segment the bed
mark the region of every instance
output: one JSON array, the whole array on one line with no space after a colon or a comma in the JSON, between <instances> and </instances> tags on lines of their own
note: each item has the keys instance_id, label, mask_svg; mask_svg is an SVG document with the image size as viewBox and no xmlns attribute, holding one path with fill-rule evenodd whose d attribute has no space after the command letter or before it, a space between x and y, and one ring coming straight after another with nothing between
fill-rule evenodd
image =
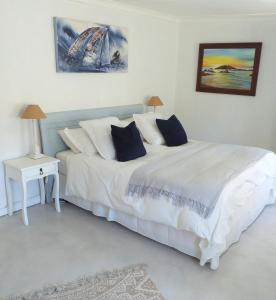
<instances>
[{"instance_id":1,"label":"bed","mask_svg":"<svg viewBox=\"0 0 276 300\"><path fill-rule=\"evenodd\" d=\"M225 186L221 204L222 208L216 208L210 218L200 218L193 213L193 221L189 220L191 214L185 210L181 210L182 216L177 208L169 206L166 202L147 201L143 203L129 202L124 196L124 192L133 173L143 165L164 160L173 152L182 153L192 152L196 153L200 147L205 147L206 143L195 141L191 141L180 149L163 146L154 146L146 145L148 154L146 157L123 164L116 161L105 161L98 155L89 158L82 154L75 154L68 150L56 132L65 127L78 127L79 121L104 117L113 115L122 119L131 117L133 113L143 113L143 105L131 105L127 106L94 109L90 110L50 113L40 124L43 149L45 154L57 157L61 162L59 167L60 179L60 194L62 198L84 209L91 211L94 215L105 218L109 221L117 222L133 231L199 259L202 266L209 262L211 269L217 269L219 265L219 258L232 244L238 241L242 232L254 222L265 206L275 202L275 184L276 170L275 155L271 152L260 159L253 165L247 166L246 170ZM48 199L51 195L51 180L49 181L47 189Z\"/></svg>"}]
</instances>

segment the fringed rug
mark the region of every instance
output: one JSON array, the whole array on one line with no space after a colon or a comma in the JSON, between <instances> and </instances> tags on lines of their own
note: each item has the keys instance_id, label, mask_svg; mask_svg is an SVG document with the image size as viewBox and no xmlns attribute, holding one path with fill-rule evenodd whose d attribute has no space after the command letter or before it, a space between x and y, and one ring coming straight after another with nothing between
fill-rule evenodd
<instances>
[{"instance_id":1,"label":"fringed rug","mask_svg":"<svg viewBox=\"0 0 276 300\"><path fill-rule=\"evenodd\" d=\"M147 273L144 265L136 265L134 266L130 266L123 269L115 270L98 274L94 276L84 277L73 282L62 284L58 284L50 286L38 291L36 291L22 295L14 296L8 298L5 300L36 300L38 299L43 300L81 300L164 300L164 299Z\"/></svg>"}]
</instances>

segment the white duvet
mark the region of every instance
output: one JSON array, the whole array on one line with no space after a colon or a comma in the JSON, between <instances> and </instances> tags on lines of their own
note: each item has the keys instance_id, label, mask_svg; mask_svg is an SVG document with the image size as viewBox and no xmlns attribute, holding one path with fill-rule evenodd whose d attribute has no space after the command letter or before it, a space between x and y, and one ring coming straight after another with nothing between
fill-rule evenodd
<instances>
[{"instance_id":1,"label":"white duvet","mask_svg":"<svg viewBox=\"0 0 276 300\"><path fill-rule=\"evenodd\" d=\"M133 161L125 162L120 162L112 160L105 160L97 155L88 157L83 154L78 154L68 157L67 164L67 175L66 192L67 196L74 196L93 201L114 209L136 216L142 219L152 221L171 226L177 229L183 229L194 233L201 238L201 242L200 246L202 253L201 264L204 264L210 257L210 252L215 246L219 254L225 250L226 246L226 236L230 229L230 220L234 210L238 206L244 205L256 188L261 185L267 180L271 180L275 183L276 174L276 157L274 153L268 152L260 159L251 164L236 176L232 178L225 184L212 213L208 218L203 218L187 207L174 206L168 201L164 199L154 200L149 195L145 195L142 200L135 201L130 197L126 193L131 176L138 168L153 160L160 159L160 161L166 157L170 152L184 151L196 153L206 143L202 142L192 141L185 145L179 147L153 146L145 144L148 153L146 156ZM216 160L218 153L214 152L213 156L208 157L208 160ZM260 199L265 205L270 203L268 199ZM271 194L275 189L275 184L271 185ZM226 163L231 166L231 160ZM211 178L214 174L209 174Z\"/></svg>"}]
</instances>

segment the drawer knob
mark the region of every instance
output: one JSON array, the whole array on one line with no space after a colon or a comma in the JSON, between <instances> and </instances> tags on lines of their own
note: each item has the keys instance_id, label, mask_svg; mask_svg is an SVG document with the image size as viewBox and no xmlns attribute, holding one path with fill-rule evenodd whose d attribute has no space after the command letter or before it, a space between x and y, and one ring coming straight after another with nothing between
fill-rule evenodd
<instances>
[{"instance_id":1,"label":"drawer knob","mask_svg":"<svg viewBox=\"0 0 276 300\"><path fill-rule=\"evenodd\" d=\"M44 173L42 168L40 168L40 175L43 175Z\"/></svg>"}]
</instances>

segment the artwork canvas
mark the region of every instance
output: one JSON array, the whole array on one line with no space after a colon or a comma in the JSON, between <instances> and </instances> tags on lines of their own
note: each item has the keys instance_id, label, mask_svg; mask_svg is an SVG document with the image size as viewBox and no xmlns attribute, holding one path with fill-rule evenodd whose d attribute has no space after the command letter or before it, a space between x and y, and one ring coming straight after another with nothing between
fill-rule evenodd
<instances>
[{"instance_id":1,"label":"artwork canvas","mask_svg":"<svg viewBox=\"0 0 276 300\"><path fill-rule=\"evenodd\" d=\"M259 65L262 43L232 43L230 44L223 43L219 44L200 44L199 51L199 55L197 81L197 85L196 90L202 92L223 93L230 94L249 95L254 96L256 92L257 81Z\"/></svg>"},{"instance_id":2,"label":"artwork canvas","mask_svg":"<svg viewBox=\"0 0 276 300\"><path fill-rule=\"evenodd\" d=\"M95 72L99 73L120 72L127 72L128 68L128 48L127 29L120 27L102 24L80 21L64 18L55 17L54 22L56 49L56 66L57 72Z\"/></svg>"}]
</instances>

